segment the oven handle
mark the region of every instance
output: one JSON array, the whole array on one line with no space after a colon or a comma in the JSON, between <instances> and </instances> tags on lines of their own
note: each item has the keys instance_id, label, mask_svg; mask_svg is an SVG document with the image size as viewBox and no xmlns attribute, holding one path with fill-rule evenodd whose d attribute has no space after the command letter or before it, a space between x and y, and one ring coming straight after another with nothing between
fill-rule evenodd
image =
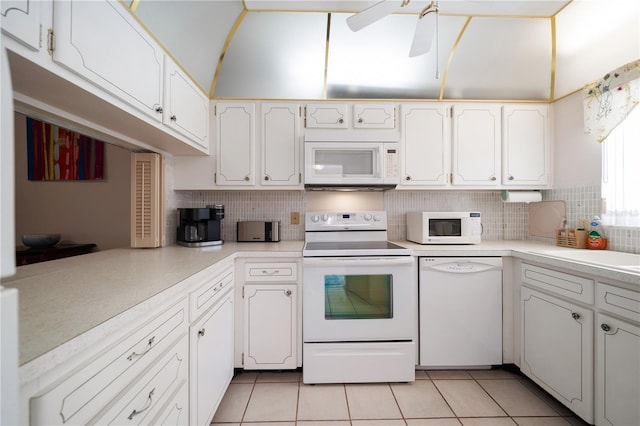
<instances>
[{"instance_id":1,"label":"oven handle","mask_svg":"<svg viewBox=\"0 0 640 426\"><path fill-rule=\"evenodd\" d=\"M407 265L411 265L415 264L415 259L411 256L396 257L388 256L386 257L333 257L303 258L303 266L373 266L382 265L386 266Z\"/></svg>"}]
</instances>

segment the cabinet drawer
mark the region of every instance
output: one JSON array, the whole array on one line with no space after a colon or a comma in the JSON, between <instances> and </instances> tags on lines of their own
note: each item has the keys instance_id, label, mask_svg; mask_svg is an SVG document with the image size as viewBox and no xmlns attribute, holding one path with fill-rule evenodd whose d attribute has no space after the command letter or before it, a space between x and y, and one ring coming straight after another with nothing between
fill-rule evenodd
<instances>
[{"instance_id":1,"label":"cabinet drawer","mask_svg":"<svg viewBox=\"0 0 640 426\"><path fill-rule=\"evenodd\" d=\"M601 283L597 283L596 306L601 309L636 322L640 322L640 292L633 291L616 287L608 284Z\"/></svg>"},{"instance_id":2,"label":"cabinet drawer","mask_svg":"<svg viewBox=\"0 0 640 426\"><path fill-rule=\"evenodd\" d=\"M154 363L139 379L135 380L125 393L93 420L91 424L135 425L142 424L150 424L152 419L162 410L180 384L187 380L188 370L188 335L184 334L181 338Z\"/></svg>"},{"instance_id":3,"label":"cabinet drawer","mask_svg":"<svg viewBox=\"0 0 640 426\"><path fill-rule=\"evenodd\" d=\"M297 281L297 263L293 262L288 262L286 263L253 263L245 265L245 281L248 282L256 281L285 282L293 282Z\"/></svg>"},{"instance_id":4,"label":"cabinet drawer","mask_svg":"<svg viewBox=\"0 0 640 426\"><path fill-rule=\"evenodd\" d=\"M188 412L189 400L187 381L185 379L179 386L161 412L151 424L161 426L187 426L189 418Z\"/></svg>"},{"instance_id":5,"label":"cabinet drawer","mask_svg":"<svg viewBox=\"0 0 640 426\"><path fill-rule=\"evenodd\" d=\"M71 424L83 424L92 418L120 393L124 389L164 351L172 345L177 337L187 329L187 305L185 297L181 302L166 310L158 316L145 324L136 328L133 332L106 351L90 360L73 373L57 382L30 401L31 423L35 425Z\"/></svg>"},{"instance_id":6,"label":"cabinet drawer","mask_svg":"<svg viewBox=\"0 0 640 426\"><path fill-rule=\"evenodd\" d=\"M212 280L208 281L198 289L192 292L189 297L190 303L190 321L192 322L198 318L203 313L217 302L222 295L232 286L234 280L233 267L231 267L216 275Z\"/></svg>"},{"instance_id":7,"label":"cabinet drawer","mask_svg":"<svg viewBox=\"0 0 640 426\"><path fill-rule=\"evenodd\" d=\"M521 279L522 283L548 291L578 301L588 304L594 304L594 282L593 280L564 273L549 269L526 264L523 264L521 268Z\"/></svg>"}]
</instances>

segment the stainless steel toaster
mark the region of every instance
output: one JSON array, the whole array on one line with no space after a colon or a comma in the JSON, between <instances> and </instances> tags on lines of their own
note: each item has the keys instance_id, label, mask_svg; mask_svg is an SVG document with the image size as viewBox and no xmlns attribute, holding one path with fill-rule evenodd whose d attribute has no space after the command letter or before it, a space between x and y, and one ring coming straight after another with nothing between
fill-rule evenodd
<instances>
[{"instance_id":1,"label":"stainless steel toaster","mask_svg":"<svg viewBox=\"0 0 640 426\"><path fill-rule=\"evenodd\" d=\"M276 221L242 221L237 223L237 242L276 242L280 241L280 222Z\"/></svg>"}]
</instances>

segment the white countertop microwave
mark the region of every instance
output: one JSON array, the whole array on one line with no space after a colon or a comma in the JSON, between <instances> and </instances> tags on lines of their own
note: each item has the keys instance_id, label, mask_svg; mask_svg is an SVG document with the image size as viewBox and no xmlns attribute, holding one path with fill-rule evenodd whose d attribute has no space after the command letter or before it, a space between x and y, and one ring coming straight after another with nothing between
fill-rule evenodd
<instances>
[{"instance_id":1,"label":"white countertop microwave","mask_svg":"<svg viewBox=\"0 0 640 426\"><path fill-rule=\"evenodd\" d=\"M407 240L422 244L479 244L481 240L482 229L480 212L409 212L407 215Z\"/></svg>"},{"instance_id":2,"label":"white countertop microwave","mask_svg":"<svg viewBox=\"0 0 640 426\"><path fill-rule=\"evenodd\" d=\"M399 182L399 145L398 140L386 141L316 141L305 140L304 147L305 164L304 169L304 182L306 188L339 187L368 187L374 189L393 189Z\"/></svg>"}]
</instances>

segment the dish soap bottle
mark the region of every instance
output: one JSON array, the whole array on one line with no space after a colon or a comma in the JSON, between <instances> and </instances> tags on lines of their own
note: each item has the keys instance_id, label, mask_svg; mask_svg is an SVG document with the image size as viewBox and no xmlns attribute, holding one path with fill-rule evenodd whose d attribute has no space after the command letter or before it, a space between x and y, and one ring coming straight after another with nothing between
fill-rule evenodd
<instances>
[{"instance_id":1,"label":"dish soap bottle","mask_svg":"<svg viewBox=\"0 0 640 426\"><path fill-rule=\"evenodd\" d=\"M594 216L591 222L591 226L589 234L588 233L587 244L589 249L597 249L602 250L606 249L607 245L607 240L604 234L603 228L599 216Z\"/></svg>"}]
</instances>

